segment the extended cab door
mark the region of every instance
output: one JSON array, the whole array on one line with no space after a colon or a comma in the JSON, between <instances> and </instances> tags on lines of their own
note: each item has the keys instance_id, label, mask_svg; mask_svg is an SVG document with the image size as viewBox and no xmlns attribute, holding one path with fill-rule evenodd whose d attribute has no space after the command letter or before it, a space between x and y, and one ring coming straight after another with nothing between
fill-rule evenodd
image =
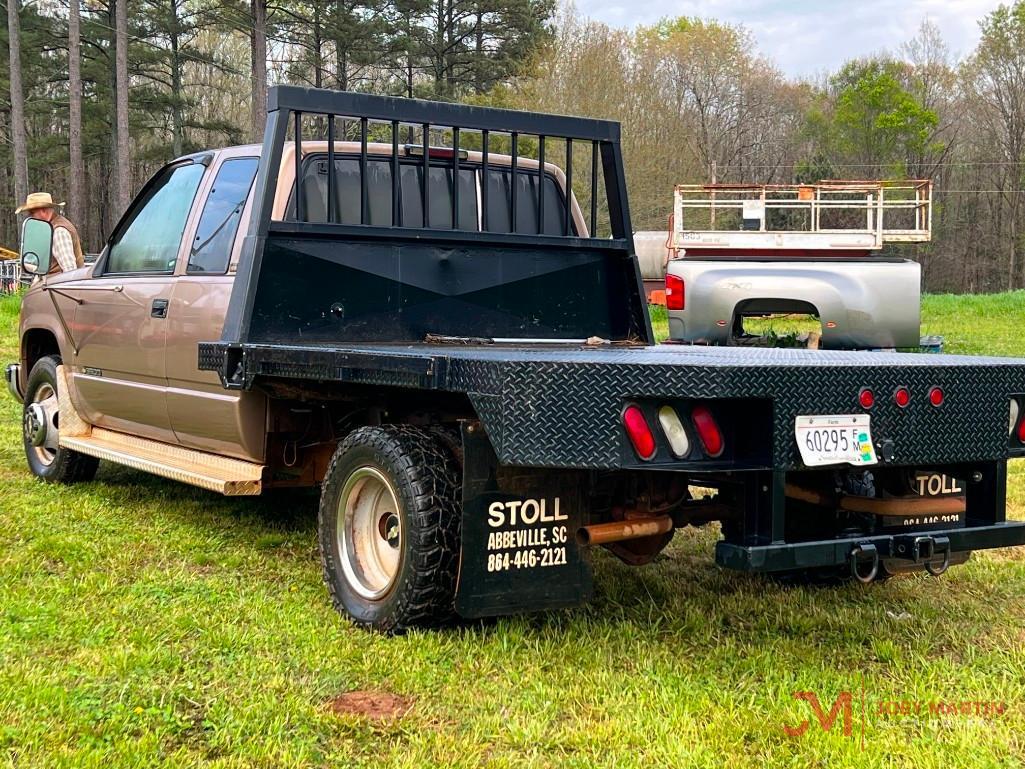
<instances>
[{"instance_id":1,"label":"extended cab door","mask_svg":"<svg viewBox=\"0 0 1025 769\"><path fill-rule=\"evenodd\" d=\"M198 344L220 338L234 277L234 269L244 232L240 226L251 210L248 202L259 159L252 156L222 156L220 163L212 169L213 180L198 206L198 220L190 227L184 268L176 279L171 298L166 329L167 404L170 421L178 442L189 447L250 460L263 461L266 430L266 398L261 392L224 390L216 373L198 370Z\"/></svg>"},{"instance_id":2,"label":"extended cab door","mask_svg":"<svg viewBox=\"0 0 1025 769\"><path fill-rule=\"evenodd\" d=\"M165 336L175 269L192 206L206 169L203 164L190 159L164 167L147 183L116 228L90 279L81 281L82 292L68 291L80 299L71 329L78 351L72 370L72 396L80 413L90 423L164 441L174 442L166 401Z\"/></svg>"}]
</instances>

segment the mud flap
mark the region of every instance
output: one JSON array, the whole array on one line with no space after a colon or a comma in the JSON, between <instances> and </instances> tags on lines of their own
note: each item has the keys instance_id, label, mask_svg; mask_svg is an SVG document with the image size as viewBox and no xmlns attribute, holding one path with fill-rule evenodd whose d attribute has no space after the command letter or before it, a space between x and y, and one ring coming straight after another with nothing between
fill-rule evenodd
<instances>
[{"instance_id":1,"label":"mud flap","mask_svg":"<svg viewBox=\"0 0 1025 769\"><path fill-rule=\"evenodd\" d=\"M463 504L460 563L455 605L460 616L472 618L576 606L588 600L592 592L592 574L587 556L576 540L576 530L584 523L582 471L500 467L490 442L479 423L464 423L462 430L463 458Z\"/></svg>"}]
</instances>

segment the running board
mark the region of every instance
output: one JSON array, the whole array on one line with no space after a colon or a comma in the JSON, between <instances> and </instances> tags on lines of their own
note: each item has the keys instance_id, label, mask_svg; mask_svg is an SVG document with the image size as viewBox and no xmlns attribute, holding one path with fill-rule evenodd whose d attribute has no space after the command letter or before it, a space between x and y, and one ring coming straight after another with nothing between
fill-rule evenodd
<instances>
[{"instance_id":1,"label":"running board","mask_svg":"<svg viewBox=\"0 0 1025 769\"><path fill-rule=\"evenodd\" d=\"M60 445L80 453L220 493L228 496L257 495L261 493L264 465L225 457L100 428L94 426L84 435L71 436L62 434L59 439Z\"/></svg>"}]
</instances>

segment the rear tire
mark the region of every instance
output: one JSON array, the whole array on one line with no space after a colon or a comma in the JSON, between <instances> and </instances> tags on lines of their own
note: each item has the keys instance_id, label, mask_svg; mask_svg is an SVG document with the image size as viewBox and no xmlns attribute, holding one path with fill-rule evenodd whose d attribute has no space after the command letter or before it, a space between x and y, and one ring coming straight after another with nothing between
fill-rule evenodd
<instances>
[{"instance_id":1,"label":"rear tire","mask_svg":"<svg viewBox=\"0 0 1025 769\"><path fill-rule=\"evenodd\" d=\"M336 608L358 625L391 634L416 626L434 626L452 619L460 548L460 472L449 451L432 433L408 425L357 428L339 445L330 464L322 486L319 516L319 539L325 579Z\"/></svg>"},{"instance_id":2,"label":"rear tire","mask_svg":"<svg viewBox=\"0 0 1025 769\"><path fill-rule=\"evenodd\" d=\"M99 463L98 459L59 446L57 438L59 427L57 408L57 367L61 365L61 357L54 355L41 357L33 366L28 377L23 409L23 440L27 462L32 473L46 482L68 484L90 480L95 476ZM42 445L36 445L33 439L39 428L39 422L45 422L46 439Z\"/></svg>"}]
</instances>

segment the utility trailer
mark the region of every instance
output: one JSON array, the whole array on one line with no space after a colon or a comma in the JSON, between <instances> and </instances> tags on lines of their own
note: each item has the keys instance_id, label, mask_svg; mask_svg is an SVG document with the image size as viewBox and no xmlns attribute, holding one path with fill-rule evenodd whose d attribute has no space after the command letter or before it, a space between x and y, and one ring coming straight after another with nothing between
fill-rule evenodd
<instances>
[{"instance_id":1,"label":"utility trailer","mask_svg":"<svg viewBox=\"0 0 1025 769\"><path fill-rule=\"evenodd\" d=\"M83 275L36 281L22 312L23 358L7 379L25 405L26 447L33 472L51 481L86 478L82 456L105 458L232 494L254 494L271 487L321 485L319 534L326 581L338 608L358 624L387 631L469 617L575 606L592 594L591 552L599 545L633 566L650 562L684 525L722 524L715 560L726 568L796 577L876 580L909 570L941 573L976 550L1025 544L1025 523L1005 520L1006 460L1025 454L1025 362L1010 359L655 345L632 241L618 123L291 87L274 87L263 147L222 150L229 158L259 154L255 185L238 210L249 225L224 278L190 277L180 252L170 300L154 298L138 342L150 345L161 322L167 325L167 378L182 379L184 340L216 324L222 335L196 338L197 371L214 383L167 388L173 438L142 422L110 421L99 407L118 409L109 372L87 362L90 337L104 330L90 306L119 302L132 290L128 278L110 274L120 235ZM59 343L62 358L45 355L46 302L69 310L76 343ZM259 432L260 446L228 440L232 419ZM208 180L224 158L202 155L176 162L206 164ZM208 312L231 286L222 309ZM153 200L153 182L139 197Z\"/></svg>"}]
</instances>

